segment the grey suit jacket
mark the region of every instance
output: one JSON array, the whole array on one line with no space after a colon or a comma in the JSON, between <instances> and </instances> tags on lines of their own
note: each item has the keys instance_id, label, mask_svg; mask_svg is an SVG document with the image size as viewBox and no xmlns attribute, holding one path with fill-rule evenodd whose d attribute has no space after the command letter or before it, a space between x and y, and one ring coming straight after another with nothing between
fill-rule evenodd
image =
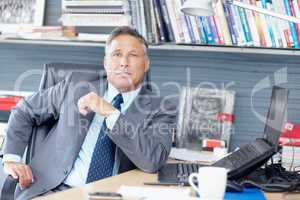
<instances>
[{"instance_id":1,"label":"grey suit jacket","mask_svg":"<svg viewBox=\"0 0 300 200\"><path fill-rule=\"evenodd\" d=\"M97 92L102 97L107 86L99 80L92 80L77 73L73 73L65 79L56 85L44 91L40 91L20 102L12 112L9 120L7 136L4 152L6 154L16 154L22 156L30 139L33 127L40 126L50 123L52 127L48 133L36 144L37 147L29 164L32 170L34 177L34 183L28 188L21 191L18 185L15 194L16 199L28 199L44 193L56 187L63 182L71 170L79 152L95 113L91 113L86 116L79 114L77 107L77 102L80 97L92 91ZM172 103L168 101L164 101L156 95L143 87L135 100L127 110L125 114L121 114L113 128L108 134L117 147L115 161L116 161L115 170L120 173L133 169L137 167L146 172L155 172L166 162L171 148L171 132L175 125L176 119L176 109Z\"/></svg>"}]
</instances>

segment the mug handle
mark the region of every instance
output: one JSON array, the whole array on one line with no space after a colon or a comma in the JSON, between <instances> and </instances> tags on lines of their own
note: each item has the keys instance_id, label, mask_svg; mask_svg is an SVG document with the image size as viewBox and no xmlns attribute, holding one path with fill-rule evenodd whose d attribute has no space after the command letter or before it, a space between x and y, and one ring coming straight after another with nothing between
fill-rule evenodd
<instances>
[{"instance_id":1,"label":"mug handle","mask_svg":"<svg viewBox=\"0 0 300 200\"><path fill-rule=\"evenodd\" d=\"M196 186L193 180L195 179L193 178L196 178L198 182L198 173L191 173L189 177L189 183L192 188L198 193L201 193L199 191L199 187Z\"/></svg>"}]
</instances>

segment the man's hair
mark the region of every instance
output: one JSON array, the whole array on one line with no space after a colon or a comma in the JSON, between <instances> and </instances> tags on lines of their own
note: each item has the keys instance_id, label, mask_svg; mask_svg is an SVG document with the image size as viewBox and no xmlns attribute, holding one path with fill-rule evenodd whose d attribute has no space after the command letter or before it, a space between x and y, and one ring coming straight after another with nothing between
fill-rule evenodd
<instances>
[{"instance_id":1,"label":"man's hair","mask_svg":"<svg viewBox=\"0 0 300 200\"><path fill-rule=\"evenodd\" d=\"M145 47L145 53L147 52L148 46L147 42L144 37L140 34L139 34L137 30L132 28L128 26L122 26L114 29L110 34L106 42L106 51L107 53L107 49L110 45L112 41L112 40L121 35L129 35L134 37L140 41Z\"/></svg>"}]
</instances>

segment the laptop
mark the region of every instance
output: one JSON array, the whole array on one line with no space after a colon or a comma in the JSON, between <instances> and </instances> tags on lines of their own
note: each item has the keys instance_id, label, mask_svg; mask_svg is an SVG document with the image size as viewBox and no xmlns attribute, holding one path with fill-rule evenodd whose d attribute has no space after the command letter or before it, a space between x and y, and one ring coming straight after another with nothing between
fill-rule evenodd
<instances>
[{"instance_id":1,"label":"laptop","mask_svg":"<svg viewBox=\"0 0 300 200\"><path fill-rule=\"evenodd\" d=\"M258 138L251 142L241 147L224 157L212 164L212 166L228 168L228 180L237 180L246 176L267 162L278 150L279 145L278 143L282 128L286 119L288 93L287 89L276 86L274 86L272 90L270 105L266 119L263 138ZM204 166L196 163L173 163L171 164L166 164L158 171L158 181L162 183L175 184L188 184L188 175L194 172L197 172L199 167Z\"/></svg>"}]
</instances>

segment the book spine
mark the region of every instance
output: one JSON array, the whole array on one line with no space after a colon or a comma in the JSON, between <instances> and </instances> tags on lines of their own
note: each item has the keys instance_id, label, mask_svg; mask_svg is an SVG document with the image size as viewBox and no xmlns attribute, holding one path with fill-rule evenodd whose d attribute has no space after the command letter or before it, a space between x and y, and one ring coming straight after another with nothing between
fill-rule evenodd
<instances>
[{"instance_id":1,"label":"book spine","mask_svg":"<svg viewBox=\"0 0 300 200\"><path fill-rule=\"evenodd\" d=\"M220 41L218 33L216 27L213 16L208 16L207 19L208 19L208 23L212 32L214 43L215 44L220 44Z\"/></svg>"},{"instance_id":2,"label":"book spine","mask_svg":"<svg viewBox=\"0 0 300 200\"><path fill-rule=\"evenodd\" d=\"M291 15L295 17L296 17L297 7L298 7L297 2L296 0L289 0L289 3L291 11ZM296 32L297 40L299 45L300 39L300 28L299 24L295 23L294 24Z\"/></svg>"},{"instance_id":3,"label":"book spine","mask_svg":"<svg viewBox=\"0 0 300 200\"><path fill-rule=\"evenodd\" d=\"M277 19L272 17L270 18L271 22L273 31L274 31L275 37L277 39L276 44L277 47L281 47L282 49L284 47L284 43L281 32L279 25L280 21ZM275 9L276 6L274 2L270 3L267 2L267 6L271 11L276 12Z\"/></svg>"},{"instance_id":4,"label":"book spine","mask_svg":"<svg viewBox=\"0 0 300 200\"><path fill-rule=\"evenodd\" d=\"M121 6L123 5L123 1L121 0L113 0L97 1L92 1L88 0L80 1L69 1L63 0L62 3L62 4L64 7L71 6Z\"/></svg>"},{"instance_id":5,"label":"book spine","mask_svg":"<svg viewBox=\"0 0 300 200\"><path fill-rule=\"evenodd\" d=\"M242 28L244 32L246 43L247 46L252 46L253 44L253 42L250 30L249 31L249 26L246 16L245 10L242 8L238 8L240 18L241 22Z\"/></svg>"},{"instance_id":6,"label":"book spine","mask_svg":"<svg viewBox=\"0 0 300 200\"><path fill-rule=\"evenodd\" d=\"M243 46L247 45L246 44L246 40L244 31L242 27L241 20L239 14L238 8L235 6L230 5L230 6L232 9L233 16L237 29L237 35L238 45Z\"/></svg>"},{"instance_id":7,"label":"book spine","mask_svg":"<svg viewBox=\"0 0 300 200\"><path fill-rule=\"evenodd\" d=\"M263 31L266 41L266 46L268 47L272 47L272 42L270 34L268 30L268 26L267 24L265 15L261 14L259 14L261 25L261 27ZM256 2L258 7L263 8L262 3L262 1L260 0Z\"/></svg>"},{"instance_id":8,"label":"book spine","mask_svg":"<svg viewBox=\"0 0 300 200\"><path fill-rule=\"evenodd\" d=\"M220 22L220 18L217 16L213 16L213 18L216 29L219 40L219 44L225 44L224 37L221 27Z\"/></svg>"},{"instance_id":9,"label":"book spine","mask_svg":"<svg viewBox=\"0 0 300 200\"><path fill-rule=\"evenodd\" d=\"M191 24L195 39L195 42L199 44L201 42L200 39L200 32L199 32L195 16L190 16L189 19L190 17Z\"/></svg>"},{"instance_id":10,"label":"book spine","mask_svg":"<svg viewBox=\"0 0 300 200\"><path fill-rule=\"evenodd\" d=\"M154 35L154 31L152 29L152 23L153 23L151 19L151 15L150 11L151 13L150 1L148 0L143 0L144 6L145 24L146 38L148 42L149 44L150 42L150 44L155 42Z\"/></svg>"},{"instance_id":11,"label":"book spine","mask_svg":"<svg viewBox=\"0 0 300 200\"><path fill-rule=\"evenodd\" d=\"M152 25L152 34L154 38L154 39L153 43L158 44L160 40L160 36L158 28L158 23L156 17L154 6L154 0L149 0L150 6L150 11L151 11L150 13Z\"/></svg>"},{"instance_id":12,"label":"book spine","mask_svg":"<svg viewBox=\"0 0 300 200\"><path fill-rule=\"evenodd\" d=\"M170 21L172 28L174 34L175 42L179 43L182 42L179 29L177 22L176 16L175 15L174 4L173 0L165 0L166 4L166 7L168 11L170 19ZM184 41L184 38L183 39Z\"/></svg>"},{"instance_id":13,"label":"book spine","mask_svg":"<svg viewBox=\"0 0 300 200\"><path fill-rule=\"evenodd\" d=\"M180 43L185 41L184 35L183 32L183 25L182 25L184 22L182 16L181 18L182 12L180 10L180 0L172 0L172 5L171 5L173 9L177 25L179 33Z\"/></svg>"},{"instance_id":14,"label":"book spine","mask_svg":"<svg viewBox=\"0 0 300 200\"><path fill-rule=\"evenodd\" d=\"M200 17L197 17L196 15L195 20L198 28L200 39L200 43L203 44L207 44L207 42L205 34L202 23Z\"/></svg>"},{"instance_id":15,"label":"book spine","mask_svg":"<svg viewBox=\"0 0 300 200\"><path fill-rule=\"evenodd\" d=\"M215 8L216 12L215 10L216 15L215 15L217 23L215 24L219 24L219 28L222 34L225 46L226 45L232 45L231 35L230 34L228 24L226 20L226 18L224 10L222 1L218 1Z\"/></svg>"},{"instance_id":16,"label":"book spine","mask_svg":"<svg viewBox=\"0 0 300 200\"><path fill-rule=\"evenodd\" d=\"M282 33L280 33L284 36L286 43L286 47L291 48L292 46L291 41L292 41L290 29L289 22L285 20L279 20ZM277 12L285 14L285 8L283 0L275 0L277 7Z\"/></svg>"},{"instance_id":17,"label":"book spine","mask_svg":"<svg viewBox=\"0 0 300 200\"><path fill-rule=\"evenodd\" d=\"M122 9L107 9L103 8L97 9L81 9L81 8L79 9L67 8L62 11L64 13L75 13L76 15L76 13L80 14L78 13L85 14L124 14L124 10Z\"/></svg>"},{"instance_id":18,"label":"book spine","mask_svg":"<svg viewBox=\"0 0 300 200\"><path fill-rule=\"evenodd\" d=\"M62 21L62 25L65 26L129 26L130 24L130 20L131 20L130 16L125 15L113 14L63 14L61 19Z\"/></svg>"},{"instance_id":19,"label":"book spine","mask_svg":"<svg viewBox=\"0 0 300 200\"><path fill-rule=\"evenodd\" d=\"M172 42L176 41L175 40L174 31L171 24L170 18L166 4L165 0L161 0L159 1L162 12L163 18L166 26L168 39L167 41Z\"/></svg>"},{"instance_id":20,"label":"book spine","mask_svg":"<svg viewBox=\"0 0 300 200\"><path fill-rule=\"evenodd\" d=\"M182 24L184 37L185 39L185 43L195 43L195 40L194 35L192 31L191 22L189 16L181 15L183 23Z\"/></svg>"},{"instance_id":21,"label":"book spine","mask_svg":"<svg viewBox=\"0 0 300 200\"><path fill-rule=\"evenodd\" d=\"M234 45L238 45L238 43L236 33L236 27L234 23L233 14L232 16L231 10L228 4L226 3L224 3L223 8L224 6L224 11L226 18L230 34L232 43Z\"/></svg>"},{"instance_id":22,"label":"book spine","mask_svg":"<svg viewBox=\"0 0 300 200\"><path fill-rule=\"evenodd\" d=\"M138 0L134 0L135 8L136 10L135 11L136 13L137 25L136 27L139 33L143 35L143 28L142 24L144 24L144 21L142 21L141 10L140 2L142 1Z\"/></svg>"},{"instance_id":23,"label":"book spine","mask_svg":"<svg viewBox=\"0 0 300 200\"><path fill-rule=\"evenodd\" d=\"M265 47L267 46L266 37L264 34L263 28L262 27L262 23L260 19L260 14L256 13L257 12L252 11L252 15L254 16L254 19L257 30L259 36L260 46ZM252 6L257 6L256 1L257 0L249 0L250 4L254 5Z\"/></svg>"},{"instance_id":24,"label":"book spine","mask_svg":"<svg viewBox=\"0 0 300 200\"><path fill-rule=\"evenodd\" d=\"M210 27L208 23L208 21L207 17L200 17L201 22L203 26L206 38L207 44L214 44L214 37Z\"/></svg>"},{"instance_id":25,"label":"book spine","mask_svg":"<svg viewBox=\"0 0 300 200\"><path fill-rule=\"evenodd\" d=\"M158 27L160 40L161 42L165 42L167 41L166 36L167 33L165 25L163 21L163 17L162 13L158 0L153 0L154 5L154 9L156 18L157 25Z\"/></svg>"},{"instance_id":26,"label":"book spine","mask_svg":"<svg viewBox=\"0 0 300 200\"><path fill-rule=\"evenodd\" d=\"M246 16L248 23L249 27L249 31L250 31L252 38L254 47L255 46L260 46L260 40L256 24L254 14L253 16L253 11L245 9ZM250 1L248 0L244 0L245 3L250 4Z\"/></svg>"},{"instance_id":27,"label":"book spine","mask_svg":"<svg viewBox=\"0 0 300 200\"><path fill-rule=\"evenodd\" d=\"M270 24L271 23L270 16L264 15L265 20L267 27L266 27L268 34L270 37L271 43L271 47L276 47L276 44L274 34L272 28ZM265 9L267 9L267 4L266 0L261 0L261 7Z\"/></svg>"},{"instance_id":28,"label":"book spine","mask_svg":"<svg viewBox=\"0 0 300 200\"><path fill-rule=\"evenodd\" d=\"M297 48L299 47L299 43L298 43L296 30L294 24L295 23L289 22L291 37L292 41L291 39L291 43L292 47ZM284 4L285 10L287 15L291 16L291 11L290 7L289 0L284 0Z\"/></svg>"},{"instance_id":29,"label":"book spine","mask_svg":"<svg viewBox=\"0 0 300 200\"><path fill-rule=\"evenodd\" d=\"M146 22L146 18L145 14L146 16L145 9L144 0L138 0L139 7L138 5L138 7L140 19L141 33L145 38L148 38L147 31ZM150 22L151 24L151 21Z\"/></svg>"}]
</instances>

